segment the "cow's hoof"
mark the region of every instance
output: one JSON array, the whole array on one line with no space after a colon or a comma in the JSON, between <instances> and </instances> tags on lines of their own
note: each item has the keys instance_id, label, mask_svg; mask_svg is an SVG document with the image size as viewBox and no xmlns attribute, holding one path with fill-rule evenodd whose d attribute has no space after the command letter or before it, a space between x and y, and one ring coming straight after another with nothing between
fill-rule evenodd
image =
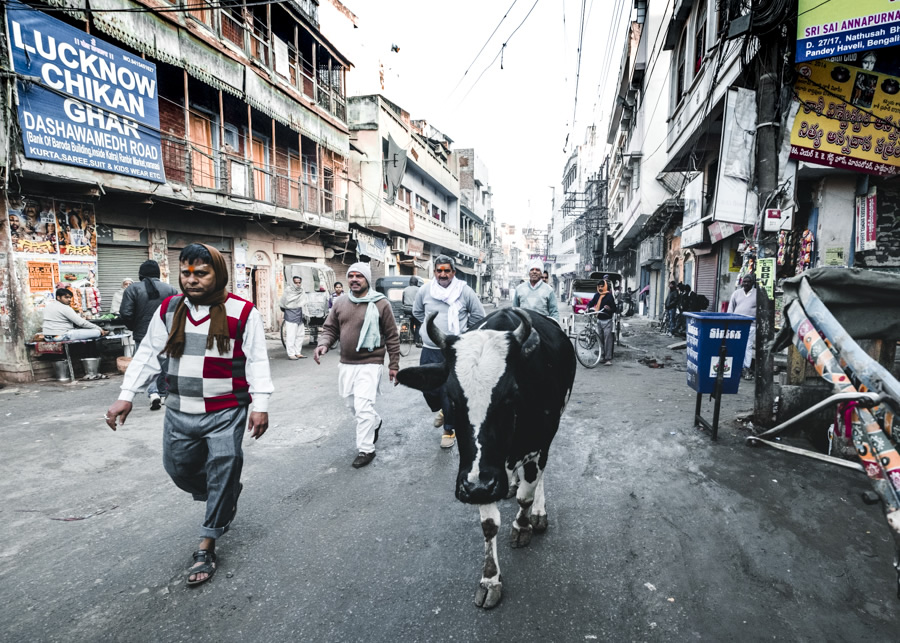
<instances>
[{"instance_id":1,"label":"cow's hoof","mask_svg":"<svg viewBox=\"0 0 900 643\"><path fill-rule=\"evenodd\" d=\"M515 497L516 496L518 487L514 485L510 485L506 497L506 499L510 499Z\"/></svg>"},{"instance_id":2,"label":"cow's hoof","mask_svg":"<svg viewBox=\"0 0 900 643\"><path fill-rule=\"evenodd\" d=\"M519 527L514 523L510 533L510 546L513 548L523 548L528 546L531 541L533 530L530 524L526 529L517 528Z\"/></svg>"},{"instance_id":3,"label":"cow's hoof","mask_svg":"<svg viewBox=\"0 0 900 643\"><path fill-rule=\"evenodd\" d=\"M546 514L539 514L541 515L532 514L530 517L531 524L534 532L537 533L543 533L547 530L548 526L548 518Z\"/></svg>"},{"instance_id":4,"label":"cow's hoof","mask_svg":"<svg viewBox=\"0 0 900 643\"><path fill-rule=\"evenodd\" d=\"M476 606L486 609L491 609L499 603L502 597L502 583L493 581L482 581L479 586L476 592L475 601Z\"/></svg>"}]
</instances>

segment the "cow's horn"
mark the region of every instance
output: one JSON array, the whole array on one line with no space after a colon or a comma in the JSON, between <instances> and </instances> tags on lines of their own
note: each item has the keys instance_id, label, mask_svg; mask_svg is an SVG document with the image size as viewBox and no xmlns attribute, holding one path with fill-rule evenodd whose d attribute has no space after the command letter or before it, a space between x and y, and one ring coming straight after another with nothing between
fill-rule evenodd
<instances>
[{"instance_id":1,"label":"cow's horn","mask_svg":"<svg viewBox=\"0 0 900 643\"><path fill-rule=\"evenodd\" d=\"M430 339L441 349L445 348L446 344L446 335L436 325L434 321L438 313L434 312L427 317L426 324L427 333Z\"/></svg>"},{"instance_id":2,"label":"cow's horn","mask_svg":"<svg viewBox=\"0 0 900 643\"><path fill-rule=\"evenodd\" d=\"M521 322L517 328L512 332L517 342L522 346L528 338L532 329L532 322L529 313L525 310L516 308L512 311L521 318Z\"/></svg>"}]
</instances>

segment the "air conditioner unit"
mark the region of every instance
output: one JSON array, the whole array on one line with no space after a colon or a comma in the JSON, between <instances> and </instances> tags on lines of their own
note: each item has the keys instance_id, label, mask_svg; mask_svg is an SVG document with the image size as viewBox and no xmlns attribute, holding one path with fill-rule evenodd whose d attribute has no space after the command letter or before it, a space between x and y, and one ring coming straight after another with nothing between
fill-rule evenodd
<instances>
[{"instance_id":1,"label":"air conditioner unit","mask_svg":"<svg viewBox=\"0 0 900 643\"><path fill-rule=\"evenodd\" d=\"M407 249L407 239L403 237L395 236L392 239L392 252L399 253L406 253Z\"/></svg>"}]
</instances>

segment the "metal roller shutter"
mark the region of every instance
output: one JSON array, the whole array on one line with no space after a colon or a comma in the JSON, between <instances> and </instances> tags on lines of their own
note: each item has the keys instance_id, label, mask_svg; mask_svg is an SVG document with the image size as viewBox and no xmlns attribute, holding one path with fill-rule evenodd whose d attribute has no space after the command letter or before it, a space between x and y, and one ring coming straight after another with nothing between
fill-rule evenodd
<instances>
[{"instance_id":1,"label":"metal roller shutter","mask_svg":"<svg viewBox=\"0 0 900 643\"><path fill-rule=\"evenodd\" d=\"M178 275L179 257L182 248L170 248L168 250L168 257L170 274L169 283L180 292ZM226 263L228 274L228 281L227 292L233 292L233 266L232 253L228 252L221 252L224 258Z\"/></svg>"},{"instance_id":2,"label":"metal roller shutter","mask_svg":"<svg viewBox=\"0 0 900 643\"><path fill-rule=\"evenodd\" d=\"M108 313L112 302L113 296L121 287L122 280L129 277L137 282L140 265L149 257L148 248L137 246L111 246L99 245L98 252L97 280L101 298L101 309L103 313Z\"/></svg>"},{"instance_id":3,"label":"metal roller shutter","mask_svg":"<svg viewBox=\"0 0 900 643\"><path fill-rule=\"evenodd\" d=\"M705 295L708 299L710 304L706 311L713 311L716 304L716 286L718 266L718 253L716 252L706 255L701 255L697 257L697 282L696 293Z\"/></svg>"}]
</instances>

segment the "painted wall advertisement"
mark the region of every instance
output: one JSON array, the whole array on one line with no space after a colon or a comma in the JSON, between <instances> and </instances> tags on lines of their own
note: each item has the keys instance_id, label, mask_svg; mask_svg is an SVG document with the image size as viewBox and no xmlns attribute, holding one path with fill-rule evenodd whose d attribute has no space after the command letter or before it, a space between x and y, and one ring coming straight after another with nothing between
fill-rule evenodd
<instances>
[{"instance_id":1,"label":"painted wall advertisement","mask_svg":"<svg viewBox=\"0 0 900 643\"><path fill-rule=\"evenodd\" d=\"M900 128L900 78L880 72L873 53L868 51L860 60L838 62L819 60L797 65L799 76L794 89L801 104L791 132L791 157L815 164L841 168L882 176L900 175ZM889 61L880 67L894 67L894 62Z\"/></svg>"},{"instance_id":2,"label":"painted wall advertisement","mask_svg":"<svg viewBox=\"0 0 900 643\"><path fill-rule=\"evenodd\" d=\"M797 41L795 59L797 63L823 58L827 58L900 44L900 9L893 0L798 0Z\"/></svg>"},{"instance_id":3,"label":"painted wall advertisement","mask_svg":"<svg viewBox=\"0 0 900 643\"><path fill-rule=\"evenodd\" d=\"M876 188L871 188L866 195L861 195L856 197L856 220L855 251L859 252L876 249L876 227L877 223L876 200Z\"/></svg>"},{"instance_id":4,"label":"painted wall advertisement","mask_svg":"<svg viewBox=\"0 0 900 643\"><path fill-rule=\"evenodd\" d=\"M17 2L9 2L6 13L13 68L17 75L18 115L26 158L106 171L161 183L165 182L160 143L156 69L155 65L41 12Z\"/></svg>"}]
</instances>

